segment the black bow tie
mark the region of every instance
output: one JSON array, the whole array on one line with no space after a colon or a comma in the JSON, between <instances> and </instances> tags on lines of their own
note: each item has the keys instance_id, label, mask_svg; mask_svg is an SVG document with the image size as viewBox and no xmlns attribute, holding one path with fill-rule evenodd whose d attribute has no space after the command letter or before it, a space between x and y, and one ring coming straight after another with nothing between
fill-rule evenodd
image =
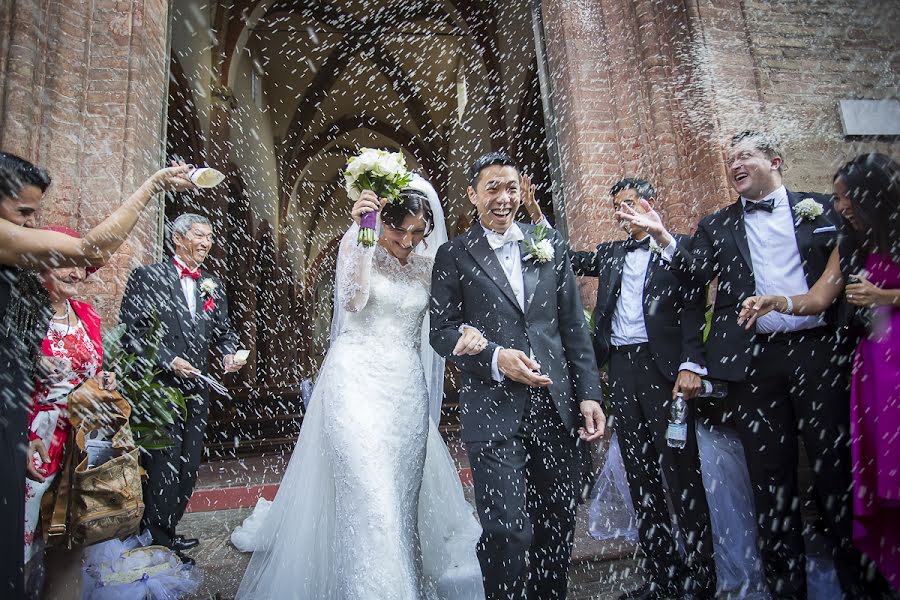
<instances>
[{"instance_id":1,"label":"black bow tie","mask_svg":"<svg viewBox=\"0 0 900 600\"><path fill-rule=\"evenodd\" d=\"M769 198L757 202L745 201L744 206L744 211L748 214L758 210L764 211L768 213L773 213L775 198Z\"/></svg>"},{"instance_id":2,"label":"black bow tie","mask_svg":"<svg viewBox=\"0 0 900 600\"><path fill-rule=\"evenodd\" d=\"M648 249L650 241L650 236L648 236L641 240L642 241L637 241L631 238L627 239L624 243L624 249L627 253L639 249Z\"/></svg>"}]
</instances>

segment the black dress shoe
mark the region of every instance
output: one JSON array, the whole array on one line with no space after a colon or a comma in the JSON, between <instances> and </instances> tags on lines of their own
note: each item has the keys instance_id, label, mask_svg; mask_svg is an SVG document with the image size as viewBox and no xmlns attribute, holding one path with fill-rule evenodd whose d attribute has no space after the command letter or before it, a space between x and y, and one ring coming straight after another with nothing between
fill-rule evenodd
<instances>
[{"instance_id":1,"label":"black dress shoe","mask_svg":"<svg viewBox=\"0 0 900 600\"><path fill-rule=\"evenodd\" d=\"M195 559L189 556L178 550L173 550L174 553L184 565L188 565L192 566L195 565Z\"/></svg>"},{"instance_id":2,"label":"black dress shoe","mask_svg":"<svg viewBox=\"0 0 900 600\"><path fill-rule=\"evenodd\" d=\"M196 538L187 538L180 535L176 535L171 542L171 549L178 551L183 551L191 549L199 545L200 541Z\"/></svg>"},{"instance_id":3,"label":"black dress shoe","mask_svg":"<svg viewBox=\"0 0 900 600\"><path fill-rule=\"evenodd\" d=\"M619 596L619 600L667 600L672 597L668 590L663 589L656 585L648 583L636 589L625 593Z\"/></svg>"}]
</instances>

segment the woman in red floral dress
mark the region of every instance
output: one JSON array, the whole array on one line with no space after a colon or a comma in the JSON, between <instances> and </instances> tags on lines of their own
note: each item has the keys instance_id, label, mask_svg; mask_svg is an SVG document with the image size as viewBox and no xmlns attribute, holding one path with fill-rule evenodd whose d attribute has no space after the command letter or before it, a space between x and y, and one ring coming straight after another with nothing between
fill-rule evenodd
<instances>
[{"instance_id":1,"label":"woman in red floral dress","mask_svg":"<svg viewBox=\"0 0 900 600\"><path fill-rule=\"evenodd\" d=\"M41 548L39 527L41 499L63 466L65 446L70 432L67 407L67 396L76 388L89 378L99 376L102 363L102 341L99 317L90 304L74 300L78 285L86 276L85 268L59 268L43 270L41 276L55 312L42 343L41 374L35 383L32 412L29 419L29 455L33 458L27 465L24 550L26 565ZM101 386L111 389L116 385L111 374L106 374L106 383ZM77 237L78 233L64 228L49 228Z\"/></svg>"}]
</instances>

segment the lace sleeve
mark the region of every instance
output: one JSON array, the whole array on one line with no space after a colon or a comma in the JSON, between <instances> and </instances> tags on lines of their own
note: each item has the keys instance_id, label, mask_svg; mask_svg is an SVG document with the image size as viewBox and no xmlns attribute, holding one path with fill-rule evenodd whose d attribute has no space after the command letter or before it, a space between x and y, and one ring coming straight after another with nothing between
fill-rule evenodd
<instances>
[{"instance_id":1,"label":"lace sleeve","mask_svg":"<svg viewBox=\"0 0 900 600\"><path fill-rule=\"evenodd\" d=\"M369 278L371 270L375 246L366 247L357 243L358 225L354 224L349 229L342 239L338 254L335 285L335 294L338 305L344 310L351 312L356 312L360 310L366 305L369 295Z\"/></svg>"}]
</instances>

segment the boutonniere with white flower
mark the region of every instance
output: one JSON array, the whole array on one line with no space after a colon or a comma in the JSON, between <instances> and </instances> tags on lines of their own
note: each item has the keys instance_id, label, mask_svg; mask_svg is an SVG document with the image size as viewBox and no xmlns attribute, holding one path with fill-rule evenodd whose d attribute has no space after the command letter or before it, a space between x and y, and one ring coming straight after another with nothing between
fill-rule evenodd
<instances>
[{"instance_id":1,"label":"boutonniere with white flower","mask_svg":"<svg viewBox=\"0 0 900 600\"><path fill-rule=\"evenodd\" d=\"M200 284L200 291L204 296L211 297L218 286L216 282L211 278L205 278Z\"/></svg>"},{"instance_id":2,"label":"boutonniere with white flower","mask_svg":"<svg viewBox=\"0 0 900 600\"><path fill-rule=\"evenodd\" d=\"M522 242L525 250L527 253L522 260L528 260L532 259L541 264L551 261L555 253L552 242L546 238L546 228L542 225L538 225L535 229L535 234L533 239Z\"/></svg>"},{"instance_id":3,"label":"boutonniere with white flower","mask_svg":"<svg viewBox=\"0 0 900 600\"><path fill-rule=\"evenodd\" d=\"M808 197L797 203L794 207L794 214L798 219L807 220L814 220L823 214L824 209L821 203L810 197Z\"/></svg>"},{"instance_id":4,"label":"boutonniere with white flower","mask_svg":"<svg viewBox=\"0 0 900 600\"><path fill-rule=\"evenodd\" d=\"M200 291L202 295L206 297L203 307L203 311L212 311L215 307L215 303L213 294L219 285L211 278L207 278L200 282Z\"/></svg>"},{"instance_id":5,"label":"boutonniere with white flower","mask_svg":"<svg viewBox=\"0 0 900 600\"><path fill-rule=\"evenodd\" d=\"M649 242L649 250L651 254L662 255L662 249L652 237Z\"/></svg>"}]
</instances>

